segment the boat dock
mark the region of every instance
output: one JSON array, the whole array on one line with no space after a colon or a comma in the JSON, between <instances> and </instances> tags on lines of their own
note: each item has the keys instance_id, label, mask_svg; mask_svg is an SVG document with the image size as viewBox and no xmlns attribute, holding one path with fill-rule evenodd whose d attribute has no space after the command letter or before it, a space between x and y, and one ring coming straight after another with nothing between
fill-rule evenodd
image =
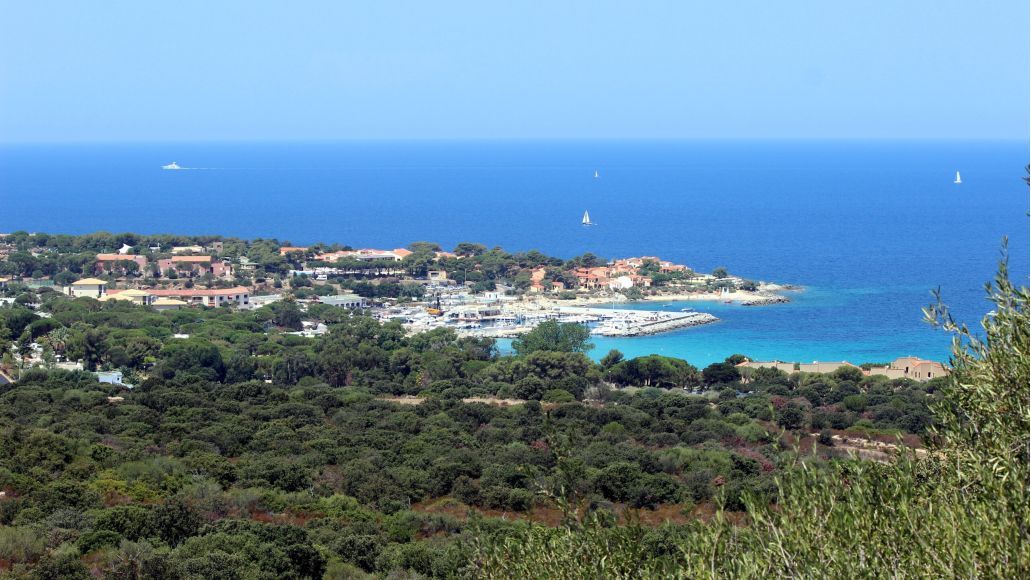
<instances>
[{"instance_id":1,"label":"boat dock","mask_svg":"<svg viewBox=\"0 0 1031 580\"><path fill-rule=\"evenodd\" d=\"M719 319L712 314L700 312L674 312L601 308L561 307L557 310L563 314L595 318L600 321L592 330L592 334L599 336L637 336L655 334L715 322Z\"/></svg>"}]
</instances>

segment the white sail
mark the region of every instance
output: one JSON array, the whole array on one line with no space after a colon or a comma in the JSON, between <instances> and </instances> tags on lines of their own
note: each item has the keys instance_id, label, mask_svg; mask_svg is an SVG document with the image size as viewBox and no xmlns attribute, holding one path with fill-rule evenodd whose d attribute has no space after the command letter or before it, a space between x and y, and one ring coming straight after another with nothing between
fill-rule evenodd
<instances>
[{"instance_id":1,"label":"white sail","mask_svg":"<svg viewBox=\"0 0 1031 580\"><path fill-rule=\"evenodd\" d=\"M589 214L587 210L586 209L583 215L582 222L583 225L592 225Z\"/></svg>"},{"instance_id":2,"label":"white sail","mask_svg":"<svg viewBox=\"0 0 1031 580\"><path fill-rule=\"evenodd\" d=\"M594 173L594 178L599 178L599 173L596 169Z\"/></svg>"},{"instance_id":3,"label":"white sail","mask_svg":"<svg viewBox=\"0 0 1031 580\"><path fill-rule=\"evenodd\" d=\"M957 171L954 183L957 184L961 184L962 182L961 178L960 173L961 172Z\"/></svg>"},{"instance_id":4,"label":"white sail","mask_svg":"<svg viewBox=\"0 0 1031 580\"><path fill-rule=\"evenodd\" d=\"M173 161L171 164L165 165L162 166L162 169L170 170L174 170L181 169L181 167L177 163Z\"/></svg>"}]
</instances>

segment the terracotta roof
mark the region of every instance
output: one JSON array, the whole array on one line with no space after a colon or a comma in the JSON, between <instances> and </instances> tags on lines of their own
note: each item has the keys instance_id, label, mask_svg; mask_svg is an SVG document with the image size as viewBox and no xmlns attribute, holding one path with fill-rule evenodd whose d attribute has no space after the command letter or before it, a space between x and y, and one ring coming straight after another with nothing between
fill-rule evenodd
<instances>
[{"instance_id":1,"label":"terracotta roof","mask_svg":"<svg viewBox=\"0 0 1031 580\"><path fill-rule=\"evenodd\" d=\"M412 254L413 252L403 248L399 248L392 250L392 253L401 257L405 257Z\"/></svg>"},{"instance_id":2,"label":"terracotta roof","mask_svg":"<svg viewBox=\"0 0 1031 580\"><path fill-rule=\"evenodd\" d=\"M96 255L96 260L101 261L132 261L142 256L130 254L122 254L100 253Z\"/></svg>"},{"instance_id":3,"label":"terracotta roof","mask_svg":"<svg viewBox=\"0 0 1031 580\"><path fill-rule=\"evenodd\" d=\"M232 287L234 288L212 289L200 289L196 288L190 289L156 289L150 291L151 295L168 297L175 296L211 296L243 294L249 294L249 288L243 287Z\"/></svg>"}]
</instances>

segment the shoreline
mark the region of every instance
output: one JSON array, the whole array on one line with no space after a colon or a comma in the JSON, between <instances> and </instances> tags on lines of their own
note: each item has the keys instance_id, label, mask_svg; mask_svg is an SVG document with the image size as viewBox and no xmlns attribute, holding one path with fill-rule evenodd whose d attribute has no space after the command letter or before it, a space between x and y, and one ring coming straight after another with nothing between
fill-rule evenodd
<instances>
[{"instance_id":1,"label":"shoreline","mask_svg":"<svg viewBox=\"0 0 1031 580\"><path fill-rule=\"evenodd\" d=\"M758 306L788 303L792 300L780 292L801 292L803 288L795 286L773 285L764 285L757 291L749 291L737 290L722 294L718 292L684 292L641 296L641 299L631 299L620 293L602 296L579 296L571 300L562 300L552 297L536 296L523 298L520 303L537 305L542 309L566 306L578 307L605 304L624 304L650 302L729 302L742 306Z\"/></svg>"}]
</instances>

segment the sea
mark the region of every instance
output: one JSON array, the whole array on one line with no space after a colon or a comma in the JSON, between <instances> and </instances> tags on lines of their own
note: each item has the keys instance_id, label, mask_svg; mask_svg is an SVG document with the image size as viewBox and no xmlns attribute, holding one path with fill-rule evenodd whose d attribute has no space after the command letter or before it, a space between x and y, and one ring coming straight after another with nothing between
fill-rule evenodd
<instances>
[{"instance_id":1,"label":"sea","mask_svg":"<svg viewBox=\"0 0 1031 580\"><path fill-rule=\"evenodd\" d=\"M959 318L975 327L991 308L982 285L995 275L1004 236L1008 236L1011 277L1027 286L1029 257L1029 194L1025 183L1028 141L374 141L370 142L141 143L0 145L0 230L81 234L94 231L199 234L273 238L296 246L320 241L362 247L400 247L414 241L435 241L448 248L467 240L514 251L534 249L565 258L589 252L608 259L652 254L706 272L719 266L746 278L803 286L787 304L751 307L718 303L646 303L629 307L677 310L687 306L719 316L719 323L649 337L595 338L594 357L616 348L629 356L657 353L704 365L738 352L760 360L882 362L906 354L947 361L951 337L923 322L921 309L932 302L935 288ZM597 225L581 226L585 209ZM173 160L186 170L161 170Z\"/></svg>"}]
</instances>

